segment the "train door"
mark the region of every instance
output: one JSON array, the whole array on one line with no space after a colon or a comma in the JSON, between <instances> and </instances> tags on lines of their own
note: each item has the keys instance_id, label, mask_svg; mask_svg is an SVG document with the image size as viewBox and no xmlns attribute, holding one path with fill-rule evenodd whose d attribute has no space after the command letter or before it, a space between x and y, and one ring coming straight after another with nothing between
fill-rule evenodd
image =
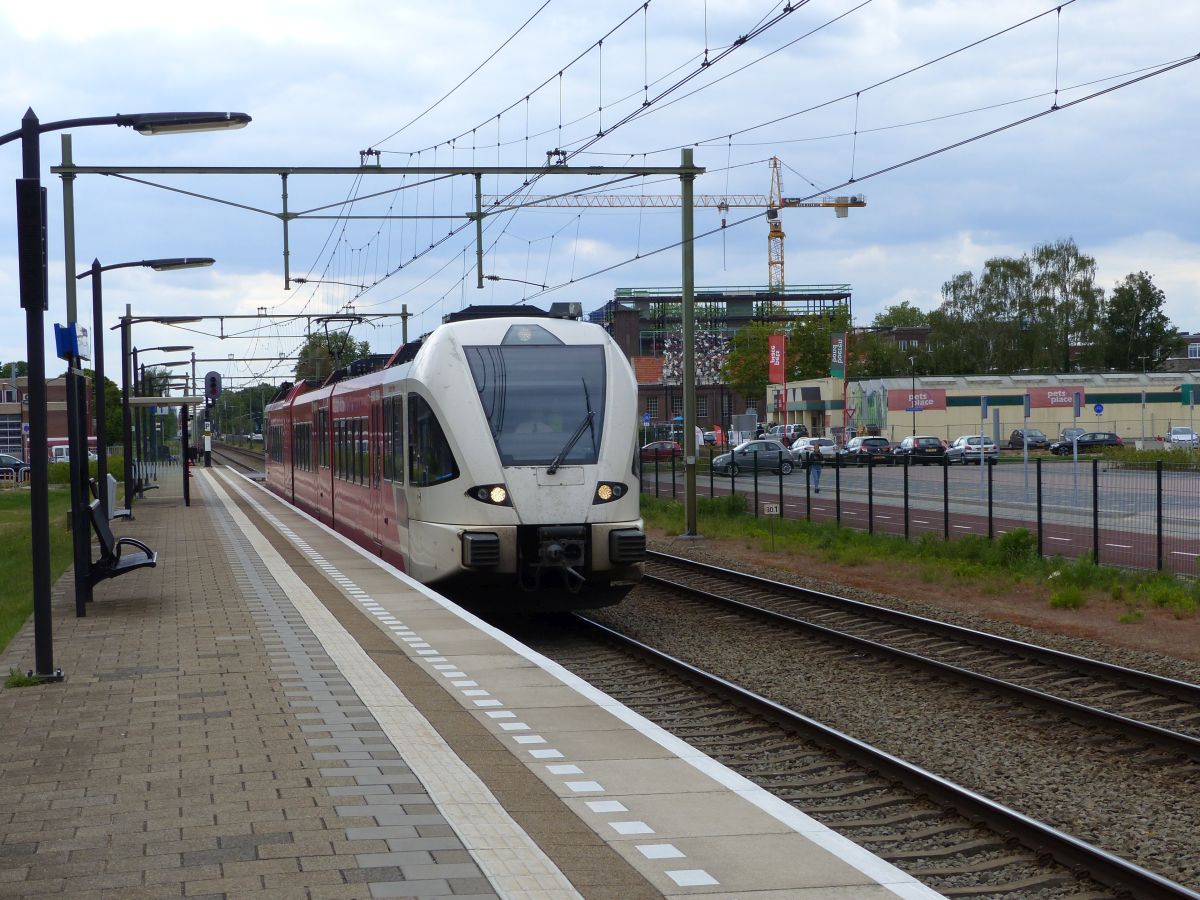
<instances>
[{"instance_id":1,"label":"train door","mask_svg":"<svg viewBox=\"0 0 1200 900\"><path fill-rule=\"evenodd\" d=\"M319 521L332 527L334 510L333 503L334 454L333 450L334 430L330 415L330 404L328 402L317 405L317 441L318 445L317 472L317 487L314 511Z\"/></svg>"},{"instance_id":2,"label":"train door","mask_svg":"<svg viewBox=\"0 0 1200 900\"><path fill-rule=\"evenodd\" d=\"M383 512L382 494L383 436L382 391L376 390L370 393L369 419L367 440L368 446L368 467L366 475L369 508L368 525L368 537L372 550L377 556L382 556L381 532Z\"/></svg>"}]
</instances>

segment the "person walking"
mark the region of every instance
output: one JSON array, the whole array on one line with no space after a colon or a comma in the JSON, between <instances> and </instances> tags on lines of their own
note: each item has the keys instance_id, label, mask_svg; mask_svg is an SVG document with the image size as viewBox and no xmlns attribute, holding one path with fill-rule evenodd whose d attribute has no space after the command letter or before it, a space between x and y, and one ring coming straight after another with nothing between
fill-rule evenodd
<instances>
[{"instance_id":1,"label":"person walking","mask_svg":"<svg viewBox=\"0 0 1200 900\"><path fill-rule=\"evenodd\" d=\"M818 445L809 448L806 458L808 478L812 486L814 493L820 493L820 480L823 469L823 456Z\"/></svg>"}]
</instances>

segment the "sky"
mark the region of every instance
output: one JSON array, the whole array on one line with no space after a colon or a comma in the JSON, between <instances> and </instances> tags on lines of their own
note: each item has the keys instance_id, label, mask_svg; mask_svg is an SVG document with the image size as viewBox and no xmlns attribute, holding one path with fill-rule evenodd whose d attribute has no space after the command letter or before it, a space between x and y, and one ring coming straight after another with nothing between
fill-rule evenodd
<instances>
[{"instance_id":1,"label":"sky","mask_svg":"<svg viewBox=\"0 0 1200 900\"><path fill-rule=\"evenodd\" d=\"M275 175L79 175L74 182L75 268L162 257L214 256L212 268L168 272L128 267L103 276L108 376L119 382L116 323L128 304L134 316L253 316L265 309L271 319L206 319L183 327L135 324L135 346L192 345L199 373L221 371L227 387L288 377L307 329L345 328L345 321L291 318L354 314L351 334L389 353L403 340L401 311L414 338L466 304L579 302L590 312L620 289L681 284L680 210L671 208L533 208L498 210L483 225L485 289L477 289L472 180L375 173L369 166L542 166L558 150L567 166L679 166L683 146L694 150L697 195L768 194L771 156L779 157L786 198L863 194L868 205L839 220L830 209L784 209L786 284L850 284L856 325L901 300L933 310L945 281L996 256L1015 255L1068 236L1097 261L1098 283L1108 291L1129 273L1146 270L1166 295L1166 312L1181 331L1200 332L1200 224L1194 142L1200 103L1200 62L1153 74L1200 52L1200 4L1163 0L1076 0L1060 7L1028 0L810 0L788 9L772 0L511 0L507 2L208 2L201 10L129 0L100 4L62 0L50 15L28 4L0 6L0 103L14 131L29 107L45 122L118 113L209 110L246 112L254 121L242 130L150 137L109 126L43 134L40 175L48 193L50 309L46 316L48 373L57 374L52 325L68 319L62 181L49 170L61 162L63 133L79 166L167 166L368 167L368 172L288 176L287 210L322 214L289 222L287 260L291 277L308 280L285 289L281 178ZM767 284L767 225L761 207L695 210L697 286ZM626 177L619 185L583 174L484 177L481 192L502 197L572 192L679 195L675 176ZM0 215L0 362L27 358L19 301L15 214ZM20 142L0 146L0 173L21 176ZM91 327L91 288L79 282L80 322ZM191 356L145 350L146 364Z\"/></svg>"}]
</instances>

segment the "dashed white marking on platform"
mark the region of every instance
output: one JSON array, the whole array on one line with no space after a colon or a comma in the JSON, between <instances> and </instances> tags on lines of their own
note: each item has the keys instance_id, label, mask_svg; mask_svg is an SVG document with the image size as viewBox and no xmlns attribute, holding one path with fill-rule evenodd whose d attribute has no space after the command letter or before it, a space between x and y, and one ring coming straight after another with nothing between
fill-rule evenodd
<instances>
[{"instance_id":1,"label":"dashed white marking on platform","mask_svg":"<svg viewBox=\"0 0 1200 900\"><path fill-rule=\"evenodd\" d=\"M657 833L644 822L640 821L625 821L621 822L609 822L610 826L619 834L625 835L646 834L653 834Z\"/></svg>"},{"instance_id":2,"label":"dashed white marking on platform","mask_svg":"<svg viewBox=\"0 0 1200 900\"><path fill-rule=\"evenodd\" d=\"M513 740L518 744L523 745L546 744L546 739L539 735L515 735Z\"/></svg>"},{"instance_id":3,"label":"dashed white marking on platform","mask_svg":"<svg viewBox=\"0 0 1200 900\"><path fill-rule=\"evenodd\" d=\"M502 705L500 700L493 699L488 699L484 700L476 700L472 702L478 707L493 707Z\"/></svg>"},{"instance_id":4,"label":"dashed white marking on platform","mask_svg":"<svg viewBox=\"0 0 1200 900\"><path fill-rule=\"evenodd\" d=\"M697 869L695 870L668 870L664 873L673 880L679 887L693 887L713 885L720 883L704 870Z\"/></svg>"},{"instance_id":5,"label":"dashed white marking on platform","mask_svg":"<svg viewBox=\"0 0 1200 900\"><path fill-rule=\"evenodd\" d=\"M571 764L561 764L559 765L550 765L546 766L547 770L552 774L561 775L567 775L582 774L582 769L575 765Z\"/></svg>"},{"instance_id":6,"label":"dashed white marking on platform","mask_svg":"<svg viewBox=\"0 0 1200 900\"><path fill-rule=\"evenodd\" d=\"M628 808L619 801L611 800L601 800L599 801L586 801L585 805L593 812L601 813L627 812Z\"/></svg>"},{"instance_id":7,"label":"dashed white marking on platform","mask_svg":"<svg viewBox=\"0 0 1200 900\"><path fill-rule=\"evenodd\" d=\"M593 793L604 793L604 787L595 781L566 781L565 786L577 793L582 793L586 792Z\"/></svg>"},{"instance_id":8,"label":"dashed white marking on platform","mask_svg":"<svg viewBox=\"0 0 1200 900\"><path fill-rule=\"evenodd\" d=\"M685 854L672 844L646 844L644 845L636 845L636 849L647 859L687 858Z\"/></svg>"},{"instance_id":9,"label":"dashed white marking on platform","mask_svg":"<svg viewBox=\"0 0 1200 900\"><path fill-rule=\"evenodd\" d=\"M501 730L510 731L528 730L530 726L528 724L521 722L515 722L513 723L500 723Z\"/></svg>"},{"instance_id":10,"label":"dashed white marking on platform","mask_svg":"<svg viewBox=\"0 0 1200 900\"><path fill-rule=\"evenodd\" d=\"M473 697L477 697L490 696L490 692L485 689L479 688L474 689L464 689L462 692L464 696Z\"/></svg>"},{"instance_id":11,"label":"dashed white marking on platform","mask_svg":"<svg viewBox=\"0 0 1200 900\"><path fill-rule=\"evenodd\" d=\"M485 714L490 718L494 719L511 718L515 718L516 714L511 711L489 711Z\"/></svg>"},{"instance_id":12,"label":"dashed white marking on platform","mask_svg":"<svg viewBox=\"0 0 1200 900\"><path fill-rule=\"evenodd\" d=\"M536 759L552 759L563 758L561 751L554 749L537 749L529 751L530 756Z\"/></svg>"},{"instance_id":13,"label":"dashed white marking on platform","mask_svg":"<svg viewBox=\"0 0 1200 900\"><path fill-rule=\"evenodd\" d=\"M477 687L478 683L477 681L466 679L468 680L462 680L452 681L452 686L465 688L470 687Z\"/></svg>"}]
</instances>

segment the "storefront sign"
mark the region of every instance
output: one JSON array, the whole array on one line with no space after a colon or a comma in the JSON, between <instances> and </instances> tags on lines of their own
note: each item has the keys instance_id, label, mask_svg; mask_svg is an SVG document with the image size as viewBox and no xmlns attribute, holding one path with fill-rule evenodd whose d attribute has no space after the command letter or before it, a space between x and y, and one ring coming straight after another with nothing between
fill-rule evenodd
<instances>
[{"instance_id":1,"label":"storefront sign","mask_svg":"<svg viewBox=\"0 0 1200 900\"><path fill-rule=\"evenodd\" d=\"M888 411L935 410L946 410L946 389L918 389L914 392L910 389L894 389L888 389Z\"/></svg>"},{"instance_id":2,"label":"storefront sign","mask_svg":"<svg viewBox=\"0 0 1200 900\"><path fill-rule=\"evenodd\" d=\"M1039 409L1073 407L1076 392L1083 396L1086 390L1081 386L1064 386L1062 387L1034 387L1029 389L1030 402L1031 408Z\"/></svg>"}]
</instances>

